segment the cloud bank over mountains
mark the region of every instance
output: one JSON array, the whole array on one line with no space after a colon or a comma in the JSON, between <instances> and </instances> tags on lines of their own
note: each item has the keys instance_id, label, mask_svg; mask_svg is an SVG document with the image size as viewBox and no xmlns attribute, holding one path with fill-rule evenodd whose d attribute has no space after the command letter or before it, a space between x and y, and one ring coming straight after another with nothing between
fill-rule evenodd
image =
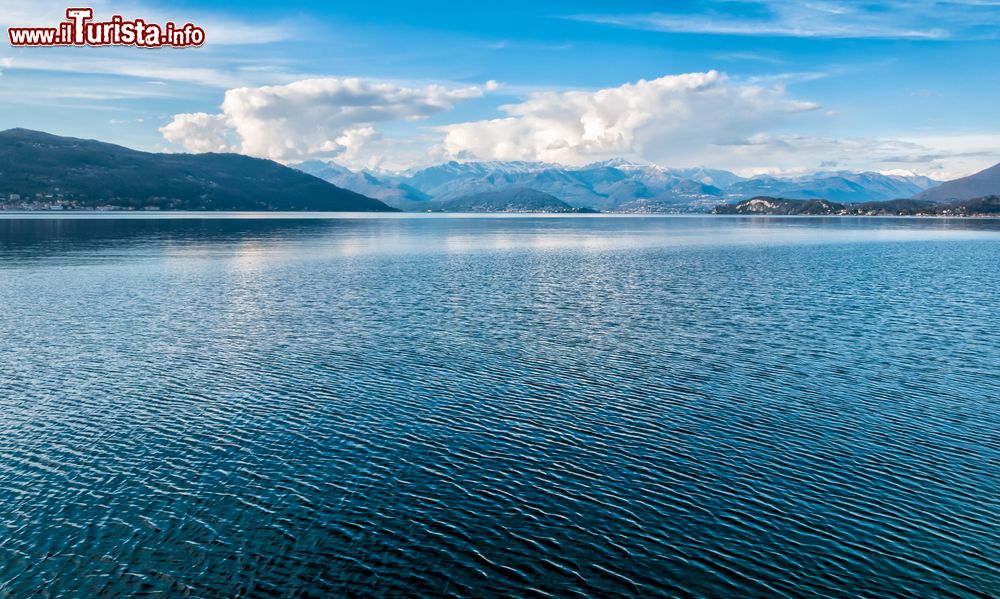
<instances>
[{"instance_id":1,"label":"cloud bank over mountains","mask_svg":"<svg viewBox=\"0 0 1000 599\"><path fill-rule=\"evenodd\" d=\"M190 151L234 151L254 156L287 162L319 157L340 158L349 162L365 159L359 153L379 137L373 126L390 121L423 119L449 110L458 102L483 95L483 88L476 86L452 88L439 85L404 87L396 84L365 81L357 78L319 78L297 81L286 85L236 88L226 91L219 114L196 113L178 114L160 131L167 140L181 145Z\"/></svg>"},{"instance_id":2,"label":"cloud bank over mountains","mask_svg":"<svg viewBox=\"0 0 1000 599\"><path fill-rule=\"evenodd\" d=\"M526 160L578 165L619 156L639 157L656 162L673 162L692 151L737 136L750 134L784 120L788 115L820 108L816 103L788 99L782 86L768 87L733 83L725 74L714 71L674 75L592 91L539 92L520 103L501 106L506 118L455 124L445 127L444 153L449 159Z\"/></svg>"},{"instance_id":3,"label":"cloud bank over mountains","mask_svg":"<svg viewBox=\"0 0 1000 599\"><path fill-rule=\"evenodd\" d=\"M452 159L544 161L576 166L621 155L656 161L673 161L730 140L750 135L785 121L794 114L818 109L818 104L789 98L784 88L734 82L723 73L713 71L673 75L596 90L538 91L519 102L500 106L503 118L454 123L427 129L424 164ZM354 168L383 166L401 162L392 156L396 143L387 143L378 127L391 122L421 120L452 110L457 103L479 97L498 88L494 81L481 86L452 87L437 85L414 87L355 79L322 78L298 81L287 85L237 88L226 91L219 114L197 113L177 114L161 131L166 139L194 152L233 151L286 162L325 157Z\"/></svg>"},{"instance_id":4,"label":"cloud bank over mountains","mask_svg":"<svg viewBox=\"0 0 1000 599\"><path fill-rule=\"evenodd\" d=\"M500 118L427 125L405 135L391 133L394 123L445 119L462 102L506 93L494 80L481 85L405 85L352 78L313 78L282 85L234 88L226 91L218 113L179 113L160 130L165 139L192 152L235 152L291 163L314 159L330 160L353 169L401 171L453 160L531 161L576 166L619 157L678 167L705 165L732 170L744 175L808 172L823 168L893 171L906 170L943 179L975 168L977 158L994 150L997 140L981 139L957 153L932 139L915 140L858 138L842 139L788 134L799 118L828 119L817 102L791 97L783 85L735 79L716 70L640 80L597 90L532 91L518 101L499 105Z\"/></svg>"}]
</instances>

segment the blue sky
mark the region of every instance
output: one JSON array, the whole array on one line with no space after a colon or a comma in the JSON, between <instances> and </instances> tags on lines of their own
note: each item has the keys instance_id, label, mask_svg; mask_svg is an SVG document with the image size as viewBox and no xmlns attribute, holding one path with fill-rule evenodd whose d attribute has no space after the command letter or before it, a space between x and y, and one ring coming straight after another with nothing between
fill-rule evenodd
<instances>
[{"instance_id":1,"label":"blue sky","mask_svg":"<svg viewBox=\"0 0 1000 599\"><path fill-rule=\"evenodd\" d=\"M442 2L100 2L91 3L98 19L116 14L153 21L190 21L205 27L209 43L193 49L81 48L14 48L0 43L0 128L19 126L106 140L146 150L239 151L289 162L314 158L334 160L355 168L399 169L452 159L519 159L580 164L617 155L672 166L708 165L751 173L849 169L908 170L938 178L960 176L1000 161L1000 0L913 1L571 2L446 3ZM31 6L0 0L0 26L55 25L67 5L44 0Z\"/></svg>"}]
</instances>

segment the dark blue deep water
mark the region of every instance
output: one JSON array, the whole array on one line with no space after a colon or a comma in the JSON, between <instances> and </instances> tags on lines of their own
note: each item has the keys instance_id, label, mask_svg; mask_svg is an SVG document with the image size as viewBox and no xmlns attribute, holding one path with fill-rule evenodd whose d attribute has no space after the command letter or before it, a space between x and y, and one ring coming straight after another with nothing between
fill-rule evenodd
<instances>
[{"instance_id":1,"label":"dark blue deep water","mask_svg":"<svg viewBox=\"0 0 1000 599\"><path fill-rule=\"evenodd\" d=\"M473 596L850 596L995 597L1000 595L1000 220L764 218L386 218L0 218L0 597L153 595L170 597Z\"/></svg>"}]
</instances>

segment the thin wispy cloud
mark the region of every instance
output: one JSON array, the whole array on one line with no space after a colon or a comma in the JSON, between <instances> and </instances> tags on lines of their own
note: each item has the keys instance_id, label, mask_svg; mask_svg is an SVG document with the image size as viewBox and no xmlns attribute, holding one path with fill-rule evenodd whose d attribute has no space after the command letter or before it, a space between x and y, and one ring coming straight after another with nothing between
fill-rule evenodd
<instances>
[{"instance_id":1,"label":"thin wispy cloud","mask_svg":"<svg viewBox=\"0 0 1000 599\"><path fill-rule=\"evenodd\" d=\"M720 35L846 39L893 39L916 40L976 39L996 38L997 34L994 25L1000 24L995 2L921 0L869 2L826 1L800 2L793 0L751 0L740 3L706 5L703 10L691 12L658 12L638 14L590 14L570 15L569 19L606 25L663 32Z\"/></svg>"},{"instance_id":2,"label":"thin wispy cloud","mask_svg":"<svg viewBox=\"0 0 1000 599\"><path fill-rule=\"evenodd\" d=\"M733 52L717 54L713 56L716 60L728 62L755 62L773 65L778 65L783 64L787 61L777 57L753 52Z\"/></svg>"},{"instance_id":3,"label":"thin wispy cloud","mask_svg":"<svg viewBox=\"0 0 1000 599\"><path fill-rule=\"evenodd\" d=\"M743 138L736 138L717 144L715 151L716 160L743 175L770 174L778 175L801 174L810 172L825 162L846 170L868 170L877 166L880 171L908 171L944 180L966 175L995 163L1000 157L998 134L958 135L936 135L920 137L851 137L835 138L794 134L759 133ZM765 156L769 166L761 167L760 156Z\"/></svg>"},{"instance_id":4,"label":"thin wispy cloud","mask_svg":"<svg viewBox=\"0 0 1000 599\"><path fill-rule=\"evenodd\" d=\"M789 85L820 80L835 77L845 77L854 75L858 73L882 69L895 63L895 59L887 58L882 60L845 65L841 64L825 65L818 69L807 71L793 71L773 73L761 75L752 75L744 78L747 83L756 84L778 84Z\"/></svg>"},{"instance_id":5,"label":"thin wispy cloud","mask_svg":"<svg viewBox=\"0 0 1000 599\"><path fill-rule=\"evenodd\" d=\"M10 59L8 68L17 70L61 73L69 75L90 74L197 84L208 87L227 88L242 85L248 82L247 78L238 76L229 70L220 66L211 66L209 61L191 61L190 65L183 61L151 60L134 57L113 57L105 53L99 56L95 53L88 55L76 49L72 49L60 55L60 60L52 60L51 56L41 55L37 53L19 55ZM62 49L54 49L49 52L54 52Z\"/></svg>"},{"instance_id":6,"label":"thin wispy cloud","mask_svg":"<svg viewBox=\"0 0 1000 599\"><path fill-rule=\"evenodd\" d=\"M514 50L553 51L570 50L574 48L573 44L567 43L549 44L525 42L508 40L500 40L496 41L488 41L483 44L485 48L492 50Z\"/></svg>"}]
</instances>

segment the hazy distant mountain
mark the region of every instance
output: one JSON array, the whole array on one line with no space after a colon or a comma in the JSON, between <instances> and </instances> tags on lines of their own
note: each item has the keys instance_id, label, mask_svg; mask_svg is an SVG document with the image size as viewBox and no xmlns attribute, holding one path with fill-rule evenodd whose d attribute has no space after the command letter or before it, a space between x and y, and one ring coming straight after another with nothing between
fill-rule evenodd
<instances>
[{"instance_id":1,"label":"hazy distant mountain","mask_svg":"<svg viewBox=\"0 0 1000 599\"><path fill-rule=\"evenodd\" d=\"M721 188L726 188L744 179L744 178L728 171L716 169L709 169L702 167L696 168L668 169L670 173L678 177L710 185Z\"/></svg>"},{"instance_id":2,"label":"hazy distant mountain","mask_svg":"<svg viewBox=\"0 0 1000 599\"><path fill-rule=\"evenodd\" d=\"M966 177L943 183L939 186L919 194L916 198L939 202L947 202L957 200L964 200L986 196L1000 195L1000 163L987 169Z\"/></svg>"},{"instance_id":3,"label":"hazy distant mountain","mask_svg":"<svg viewBox=\"0 0 1000 599\"><path fill-rule=\"evenodd\" d=\"M531 189L514 188L503 190L473 194L449 200L431 202L427 204L431 209L449 212L569 212L577 210L568 204L549 194Z\"/></svg>"},{"instance_id":4,"label":"hazy distant mountain","mask_svg":"<svg viewBox=\"0 0 1000 599\"><path fill-rule=\"evenodd\" d=\"M448 200L479 193L514 188L530 188L548 193L574 206L591 206L605 199L589 185L564 168L540 163L506 162L479 162L463 163L452 162L419 170L398 181L412 185L437 200Z\"/></svg>"},{"instance_id":5,"label":"hazy distant mountain","mask_svg":"<svg viewBox=\"0 0 1000 599\"><path fill-rule=\"evenodd\" d=\"M11 129L0 133L0 196L8 198L14 193L26 200L40 196L43 200L78 207L108 205L121 207L202 210L309 210L332 211L388 211L393 209L377 200L340 188L320 179L270 161L233 154L159 154L142 152L103 142L64 137L22 129Z\"/></svg>"},{"instance_id":6,"label":"hazy distant mountain","mask_svg":"<svg viewBox=\"0 0 1000 599\"><path fill-rule=\"evenodd\" d=\"M873 172L851 173L840 172L789 178L780 178L768 176L760 176L734 183L726 189L727 195L733 199L755 196L778 196L790 199L824 198L832 201L852 203L914 197L938 182L918 176L888 175Z\"/></svg>"},{"instance_id":7,"label":"hazy distant mountain","mask_svg":"<svg viewBox=\"0 0 1000 599\"><path fill-rule=\"evenodd\" d=\"M577 208L593 208L605 210L618 210L621 206L641 200L659 207L672 206L677 210L708 197L719 199L723 192L711 184L682 177L657 166L615 160L578 167L565 167L541 163L515 162L451 162L406 174L393 179L419 189L436 200L446 200L489 191L497 191L512 188L526 188L545 192ZM710 176L706 173L700 173L702 179ZM737 177L729 172L728 177Z\"/></svg>"},{"instance_id":8,"label":"hazy distant mountain","mask_svg":"<svg viewBox=\"0 0 1000 599\"><path fill-rule=\"evenodd\" d=\"M405 210L420 209L421 205L431 198L419 190L407 184L383 180L368 171L359 171L355 172L333 163L320 161L307 161L293 167L303 172L325 180L338 186L382 201L393 207Z\"/></svg>"},{"instance_id":9,"label":"hazy distant mountain","mask_svg":"<svg viewBox=\"0 0 1000 599\"><path fill-rule=\"evenodd\" d=\"M876 173L825 172L790 178L763 176L744 178L728 171L704 168L666 168L651 164L618 158L576 167L530 162L449 162L400 174L352 173L340 167L323 168L321 163L299 165L303 169L349 189L382 199L391 205L408 210L427 210L426 200L444 201L481 193L521 188L544 192L574 207L624 212L675 212L706 211L726 200L738 200L758 196L778 196L788 198L807 198L820 197L841 202L860 202L911 197L938 183L924 177L902 174L889 175Z\"/></svg>"}]
</instances>

